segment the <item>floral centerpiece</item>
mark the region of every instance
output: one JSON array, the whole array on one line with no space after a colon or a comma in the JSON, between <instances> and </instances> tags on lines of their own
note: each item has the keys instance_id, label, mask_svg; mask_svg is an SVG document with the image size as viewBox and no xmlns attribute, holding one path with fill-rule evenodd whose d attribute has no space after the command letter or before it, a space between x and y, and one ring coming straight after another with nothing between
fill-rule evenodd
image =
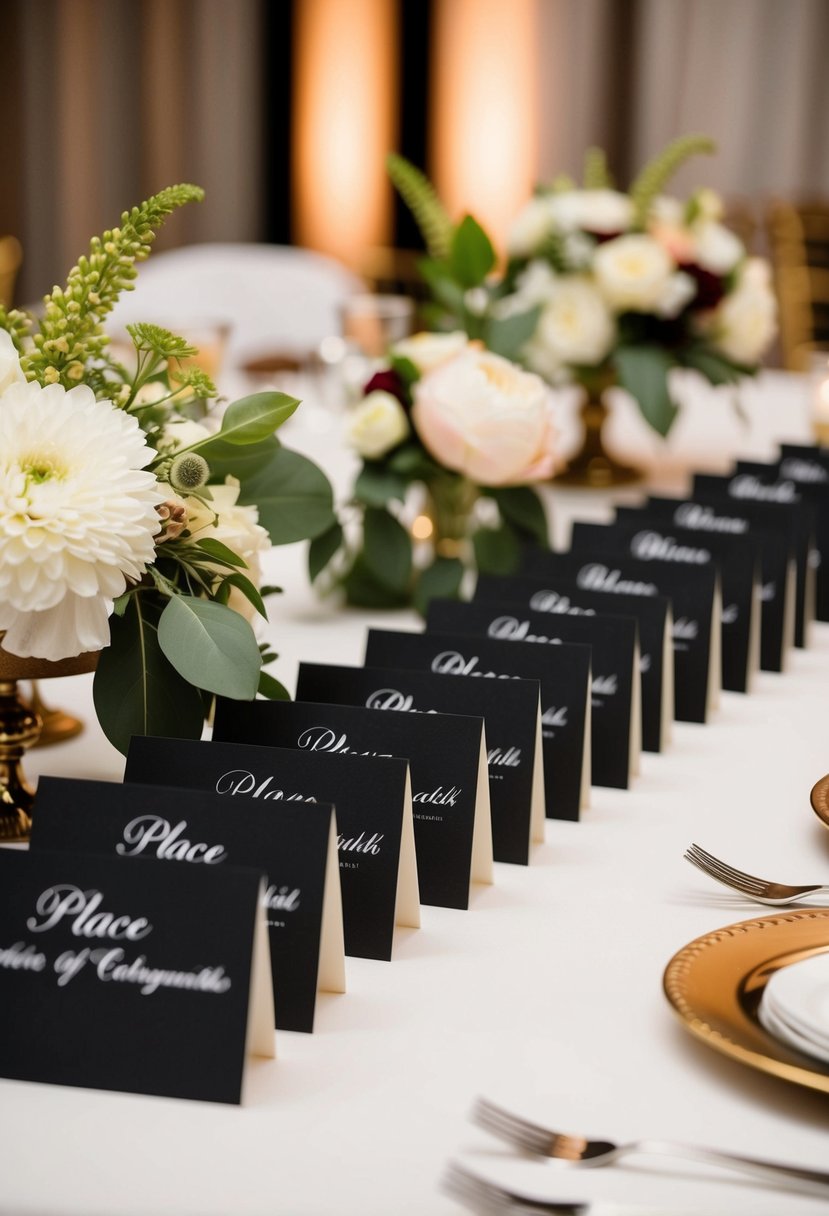
<instances>
[{"instance_id":1,"label":"floral centerpiece","mask_svg":"<svg viewBox=\"0 0 829 1216\"><path fill-rule=\"evenodd\" d=\"M133 733L198 737L213 697L288 696L280 684L262 669L271 654L258 643L250 618L267 616L258 557L268 546L308 538L329 529L333 520L331 487L315 464L281 446L274 432L296 410L299 401L279 392L262 392L232 403L214 420L216 388L193 361L198 352L181 337L150 323L127 326L134 356L122 363L113 357L103 324L122 290L131 288L138 262L148 255L158 225L179 206L203 198L201 189L185 185L170 187L122 216L120 226L104 233L70 273L66 287L47 295L39 322L17 311L0 311L0 640L7 655L56 661L99 650L94 686L95 706L103 731L124 752Z\"/></svg>"},{"instance_id":2,"label":"floral centerpiece","mask_svg":"<svg viewBox=\"0 0 829 1216\"><path fill-rule=\"evenodd\" d=\"M429 254L421 269L434 297L430 317L436 328L460 328L496 351L512 354L553 385L578 382L594 397L614 383L628 390L648 424L664 437L678 416L668 380L673 367L693 369L714 384L728 383L755 371L774 334L776 310L767 262L748 255L740 239L724 225L722 201L709 189L699 189L684 202L663 193L672 175L689 156L714 150L713 142L702 136L685 136L673 142L643 169L626 193L615 189L601 150L588 151L582 187L563 177L539 189L516 218L507 237L508 260L503 273L495 275L496 255L488 236L469 215L454 226L424 175L398 156L389 158L390 175L420 223Z\"/></svg>"},{"instance_id":3,"label":"floral centerpiece","mask_svg":"<svg viewBox=\"0 0 829 1216\"><path fill-rule=\"evenodd\" d=\"M552 476L556 440L551 423L549 392L542 379L458 332L420 333L393 346L386 364L367 382L363 399L352 410L347 433L362 462L344 518L310 544L310 573L342 588L349 603L368 607L390 607L413 603L422 611L431 596L457 596L467 567L501 573L516 568L523 543L548 544L545 511L533 485ZM414 501L421 511L413 523L408 517Z\"/></svg>"}]
</instances>

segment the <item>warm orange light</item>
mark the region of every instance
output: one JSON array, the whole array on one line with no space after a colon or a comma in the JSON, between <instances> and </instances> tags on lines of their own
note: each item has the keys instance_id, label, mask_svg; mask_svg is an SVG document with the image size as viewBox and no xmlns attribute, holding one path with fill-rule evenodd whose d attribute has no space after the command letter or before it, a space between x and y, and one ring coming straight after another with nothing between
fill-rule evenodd
<instances>
[{"instance_id":1,"label":"warm orange light","mask_svg":"<svg viewBox=\"0 0 829 1216\"><path fill-rule=\"evenodd\" d=\"M434 527L432 520L427 515L418 515L413 522L411 529L412 536L416 540L427 540L433 535Z\"/></svg>"},{"instance_id":2,"label":"warm orange light","mask_svg":"<svg viewBox=\"0 0 829 1216\"><path fill-rule=\"evenodd\" d=\"M434 100L432 119L433 172L438 192L454 219L470 210L501 245L512 218L532 191L537 171L539 94L537 68L538 0L436 0L433 42Z\"/></svg>"},{"instance_id":3,"label":"warm orange light","mask_svg":"<svg viewBox=\"0 0 829 1216\"><path fill-rule=\"evenodd\" d=\"M384 167L385 155L396 146L397 5L388 0L304 0L296 6L293 229L296 242L331 254L355 266L368 247L390 243L392 224L392 197Z\"/></svg>"}]
</instances>

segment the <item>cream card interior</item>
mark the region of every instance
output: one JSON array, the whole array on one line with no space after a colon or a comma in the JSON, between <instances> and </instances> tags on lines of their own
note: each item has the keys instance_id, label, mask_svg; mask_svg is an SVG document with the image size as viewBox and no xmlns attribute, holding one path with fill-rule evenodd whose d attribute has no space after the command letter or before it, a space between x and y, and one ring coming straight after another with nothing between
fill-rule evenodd
<instances>
[{"instance_id":1,"label":"cream card interior","mask_svg":"<svg viewBox=\"0 0 829 1216\"><path fill-rule=\"evenodd\" d=\"M543 843L545 838L545 814L546 796L543 759L543 744L542 735L540 690L536 720L535 742L533 760L533 771L531 795L531 842L536 843Z\"/></svg>"},{"instance_id":2,"label":"cream card interior","mask_svg":"<svg viewBox=\"0 0 829 1216\"><path fill-rule=\"evenodd\" d=\"M317 991L343 993L346 989L343 920L340 877L337 846L337 829L334 815L331 822L326 860L317 981Z\"/></svg>"},{"instance_id":3,"label":"cream card interior","mask_svg":"<svg viewBox=\"0 0 829 1216\"><path fill-rule=\"evenodd\" d=\"M487 884L491 884L494 880L491 812L485 724L481 719L481 734L474 814L470 881Z\"/></svg>"},{"instance_id":4,"label":"cream card interior","mask_svg":"<svg viewBox=\"0 0 829 1216\"><path fill-rule=\"evenodd\" d=\"M394 916L396 926L420 928L420 906L412 808L412 796L410 772L407 766L402 825Z\"/></svg>"}]
</instances>

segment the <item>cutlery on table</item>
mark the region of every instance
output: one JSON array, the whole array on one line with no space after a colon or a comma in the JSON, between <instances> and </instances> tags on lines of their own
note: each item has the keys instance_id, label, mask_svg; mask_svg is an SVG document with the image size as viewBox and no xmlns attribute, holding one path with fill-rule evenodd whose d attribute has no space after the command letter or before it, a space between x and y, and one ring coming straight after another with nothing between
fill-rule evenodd
<instances>
[{"instance_id":1,"label":"cutlery on table","mask_svg":"<svg viewBox=\"0 0 829 1216\"><path fill-rule=\"evenodd\" d=\"M656 1139L644 1139L622 1144L604 1140L594 1140L558 1132L507 1111L487 1099L480 1098L471 1112L472 1121L501 1139L530 1153L554 1159L567 1167L593 1167L611 1164L630 1154L638 1153L677 1157L720 1166L778 1185L814 1194L829 1196L829 1172L790 1165L679 1142Z\"/></svg>"},{"instance_id":2,"label":"cutlery on table","mask_svg":"<svg viewBox=\"0 0 829 1216\"><path fill-rule=\"evenodd\" d=\"M620 1205L612 1202L592 1201L555 1200L512 1189L486 1179L456 1162L450 1162L441 1182L441 1190L464 1206L484 1216L554 1216L672 1216L666 1209L636 1205ZM717 1216L713 1210L708 1209L705 1216ZM673 1216L682 1216L677 1212Z\"/></svg>"},{"instance_id":3,"label":"cutlery on table","mask_svg":"<svg viewBox=\"0 0 829 1216\"><path fill-rule=\"evenodd\" d=\"M829 884L793 885L777 883L748 874L725 863L697 845L693 844L684 852L684 857L711 878L757 902L769 905L782 906L816 895L829 897Z\"/></svg>"}]
</instances>

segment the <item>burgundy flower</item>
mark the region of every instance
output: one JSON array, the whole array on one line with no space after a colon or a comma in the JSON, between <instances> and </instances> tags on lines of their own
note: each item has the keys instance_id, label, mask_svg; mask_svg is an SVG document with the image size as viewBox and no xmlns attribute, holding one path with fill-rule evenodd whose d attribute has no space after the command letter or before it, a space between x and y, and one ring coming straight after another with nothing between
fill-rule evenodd
<instances>
[{"instance_id":1,"label":"burgundy flower","mask_svg":"<svg viewBox=\"0 0 829 1216\"><path fill-rule=\"evenodd\" d=\"M723 277L705 269L693 262L684 262L679 264L679 269L686 273L693 278L697 286L697 292L690 303L689 307L696 310L706 310L713 309L718 304L725 294L725 286Z\"/></svg>"},{"instance_id":2,"label":"burgundy flower","mask_svg":"<svg viewBox=\"0 0 829 1216\"><path fill-rule=\"evenodd\" d=\"M410 404L404 383L399 374L393 369L389 368L374 373L363 389L363 394L367 395L374 391L385 391L397 398L408 412Z\"/></svg>"}]
</instances>

